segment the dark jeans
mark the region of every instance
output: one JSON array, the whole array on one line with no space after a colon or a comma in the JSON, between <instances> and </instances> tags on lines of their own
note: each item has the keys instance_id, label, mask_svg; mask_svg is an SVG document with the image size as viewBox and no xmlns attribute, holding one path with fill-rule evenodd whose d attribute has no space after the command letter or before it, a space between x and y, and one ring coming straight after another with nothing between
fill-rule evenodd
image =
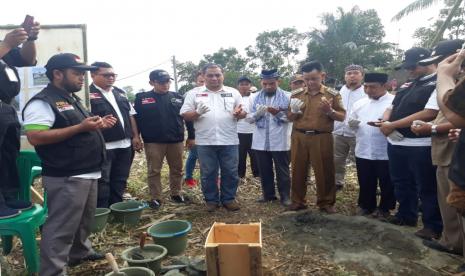
<instances>
[{"instance_id":1,"label":"dark jeans","mask_svg":"<svg viewBox=\"0 0 465 276\"><path fill-rule=\"evenodd\" d=\"M16 198L20 186L19 177L16 160L19 154L20 144L20 126L17 115L16 110L10 105L0 102L0 208L4 206L5 198Z\"/></svg>"},{"instance_id":2,"label":"dark jeans","mask_svg":"<svg viewBox=\"0 0 465 276\"><path fill-rule=\"evenodd\" d=\"M185 179L193 179L193 174L198 157L197 148L195 145L189 150L188 156L185 162Z\"/></svg>"},{"instance_id":3,"label":"dark jeans","mask_svg":"<svg viewBox=\"0 0 465 276\"><path fill-rule=\"evenodd\" d=\"M389 170L389 160L371 160L360 158L356 158L356 164L358 180L360 188L359 193L358 204L360 208L373 212L377 207L377 197L376 195L378 183L379 183L381 194L380 202L378 207L381 211L386 212L395 208L395 204L394 189L390 179Z\"/></svg>"},{"instance_id":4,"label":"dark jeans","mask_svg":"<svg viewBox=\"0 0 465 276\"><path fill-rule=\"evenodd\" d=\"M221 203L226 204L235 200L239 179L237 172L238 164L238 145L197 145L197 150L200 164L202 193L203 192L206 203ZM219 189L217 183L218 172L219 168L221 172L221 183Z\"/></svg>"},{"instance_id":5,"label":"dark jeans","mask_svg":"<svg viewBox=\"0 0 465 276\"><path fill-rule=\"evenodd\" d=\"M252 172L254 177L259 177L259 170L256 158L254 152L251 148L252 144L252 140L253 134L251 133L238 133L239 143L239 157L238 174L240 178L245 177L246 169L246 164L247 154L249 155Z\"/></svg>"},{"instance_id":6,"label":"dark jeans","mask_svg":"<svg viewBox=\"0 0 465 276\"><path fill-rule=\"evenodd\" d=\"M281 200L289 199L290 193L290 174L289 165L290 161L289 156L289 151L265 151L255 150L256 157L257 157L261 180L263 194L263 198L266 200L276 199L274 180L274 176L273 163L276 171L278 192L279 192Z\"/></svg>"},{"instance_id":7,"label":"dark jeans","mask_svg":"<svg viewBox=\"0 0 465 276\"><path fill-rule=\"evenodd\" d=\"M121 202L123 194L126 188L133 157L133 151L131 146L127 148L120 148L107 150L107 157L102 167L102 176L99 180L98 191L97 207L102 208L107 208L114 203Z\"/></svg>"},{"instance_id":8,"label":"dark jeans","mask_svg":"<svg viewBox=\"0 0 465 276\"><path fill-rule=\"evenodd\" d=\"M394 186L395 197L399 203L399 208L396 217L409 221L417 221L418 213L419 199L421 202L423 226L437 233L442 233L442 221L439 209L437 197L436 167L432 165L431 154L431 147L419 146L397 146L388 144L388 151L391 180Z\"/></svg>"}]
</instances>

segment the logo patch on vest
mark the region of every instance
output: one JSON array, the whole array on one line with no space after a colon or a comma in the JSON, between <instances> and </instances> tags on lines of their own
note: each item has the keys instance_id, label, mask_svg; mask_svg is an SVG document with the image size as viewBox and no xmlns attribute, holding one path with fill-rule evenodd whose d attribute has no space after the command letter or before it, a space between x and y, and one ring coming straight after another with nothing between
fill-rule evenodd
<instances>
[{"instance_id":1,"label":"logo patch on vest","mask_svg":"<svg viewBox=\"0 0 465 276\"><path fill-rule=\"evenodd\" d=\"M208 93L203 93L201 94L196 94L196 97L208 97Z\"/></svg>"},{"instance_id":2,"label":"logo patch on vest","mask_svg":"<svg viewBox=\"0 0 465 276\"><path fill-rule=\"evenodd\" d=\"M232 93L223 93L222 92L221 97L232 97Z\"/></svg>"},{"instance_id":3,"label":"logo patch on vest","mask_svg":"<svg viewBox=\"0 0 465 276\"><path fill-rule=\"evenodd\" d=\"M154 98L143 98L141 102L144 106L144 104L149 104L154 103L156 102Z\"/></svg>"},{"instance_id":4,"label":"logo patch on vest","mask_svg":"<svg viewBox=\"0 0 465 276\"><path fill-rule=\"evenodd\" d=\"M70 110L74 110L74 107L70 104L68 102L60 101L58 102L56 102L56 106L59 111L62 112Z\"/></svg>"},{"instance_id":5,"label":"logo patch on vest","mask_svg":"<svg viewBox=\"0 0 465 276\"><path fill-rule=\"evenodd\" d=\"M182 99L173 98L172 97L171 102L174 103L182 104L183 100L182 102Z\"/></svg>"},{"instance_id":6,"label":"logo patch on vest","mask_svg":"<svg viewBox=\"0 0 465 276\"><path fill-rule=\"evenodd\" d=\"M102 98L100 94L98 93L89 93L90 98L91 100L94 99L100 99Z\"/></svg>"}]
</instances>

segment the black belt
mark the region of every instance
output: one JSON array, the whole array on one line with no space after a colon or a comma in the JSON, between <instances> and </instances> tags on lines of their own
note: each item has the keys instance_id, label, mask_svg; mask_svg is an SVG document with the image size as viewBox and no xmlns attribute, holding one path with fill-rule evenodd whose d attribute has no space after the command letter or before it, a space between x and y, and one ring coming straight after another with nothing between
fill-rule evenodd
<instances>
[{"instance_id":1,"label":"black belt","mask_svg":"<svg viewBox=\"0 0 465 276\"><path fill-rule=\"evenodd\" d=\"M308 130L298 129L294 129L297 131L302 133L306 135L315 135L329 133L331 132L327 132L315 130Z\"/></svg>"}]
</instances>

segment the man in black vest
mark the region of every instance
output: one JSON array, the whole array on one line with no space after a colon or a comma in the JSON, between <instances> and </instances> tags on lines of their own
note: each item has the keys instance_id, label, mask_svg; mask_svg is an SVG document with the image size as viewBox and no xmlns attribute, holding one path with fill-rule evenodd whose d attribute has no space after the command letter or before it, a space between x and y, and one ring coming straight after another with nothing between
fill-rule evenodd
<instances>
[{"instance_id":1,"label":"man in black vest","mask_svg":"<svg viewBox=\"0 0 465 276\"><path fill-rule=\"evenodd\" d=\"M97 181L101 176L101 170L105 157L105 147L103 138L99 129L110 128L116 123L116 119L111 115L101 116L91 116L74 93L80 91L84 83L85 72L97 68L83 64L75 54L64 53L52 56L45 66L47 75L51 83L27 103L23 111L24 126L28 140L35 148L42 162L42 181L47 193L48 217L42 229L41 250L41 266L40 275L44 276L53 275L63 275L65 265L74 266L84 261L100 259L104 256L94 251L88 238L90 234L90 225L95 213L97 194Z\"/></svg>"},{"instance_id":2,"label":"man in black vest","mask_svg":"<svg viewBox=\"0 0 465 276\"><path fill-rule=\"evenodd\" d=\"M171 79L167 71L161 70L154 70L149 74L150 83L153 87L153 90L136 94L134 106L137 113L136 118L144 143L148 169L147 178L148 185L150 190L151 198L148 205L153 209L158 209L161 205L161 171L165 155L169 168L169 175L171 198L175 203L185 203L187 199L182 194L182 184L183 178L182 165L184 145L184 120L179 114L180 109L184 102L184 98L176 92L169 91ZM194 139L193 128L188 128L188 139Z\"/></svg>"},{"instance_id":3,"label":"man in black vest","mask_svg":"<svg viewBox=\"0 0 465 276\"><path fill-rule=\"evenodd\" d=\"M18 171L16 163L20 147L20 125L17 112L12 103L14 99L20 92L20 79L16 67L30 66L36 64L36 47L34 42L37 38L40 27L39 23L34 23L33 27L28 33L22 28L15 29L7 33L2 41L0 41L0 219L12 217L20 214L22 210L32 207L31 202L18 200L17 196L20 185Z\"/></svg>"},{"instance_id":4,"label":"man in black vest","mask_svg":"<svg viewBox=\"0 0 465 276\"><path fill-rule=\"evenodd\" d=\"M388 152L391 180L394 186L395 196L399 204L399 208L395 216L387 218L389 222L398 225L417 226L419 199L421 203L423 228L414 234L424 239L439 238L442 231L442 221L437 198L436 169L432 164L431 155L431 135L417 135L411 131L410 127L415 120L430 121L436 117L439 109L437 105L435 88L436 82L435 65L420 66L418 62L430 56L430 52L423 48L411 48L405 52L405 59L400 67L406 69L412 81L403 85L396 94L391 106L386 111L384 115L385 122L380 124L380 129L388 140Z\"/></svg>"},{"instance_id":5,"label":"man in black vest","mask_svg":"<svg viewBox=\"0 0 465 276\"><path fill-rule=\"evenodd\" d=\"M110 114L119 121L111 128L102 130L102 134L105 140L106 152L107 157L102 169L102 178L99 178L97 207L101 207L108 208L111 204L122 201L124 192L126 187L132 161L133 154L131 138L135 137L134 149L139 151L141 146L136 123L134 117L135 111L127 99L125 91L113 86L117 76L114 71L111 65L105 62L96 62L90 65L99 68L95 71L91 71L91 75L93 83L89 86L91 110L92 114L103 117Z\"/></svg>"}]
</instances>

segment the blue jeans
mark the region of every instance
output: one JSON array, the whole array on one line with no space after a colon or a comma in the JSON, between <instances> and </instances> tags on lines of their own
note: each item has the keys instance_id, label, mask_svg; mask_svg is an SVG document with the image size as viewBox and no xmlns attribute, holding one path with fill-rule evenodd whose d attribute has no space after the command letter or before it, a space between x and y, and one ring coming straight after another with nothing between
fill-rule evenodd
<instances>
[{"instance_id":1,"label":"blue jeans","mask_svg":"<svg viewBox=\"0 0 465 276\"><path fill-rule=\"evenodd\" d=\"M239 181L238 172L238 145L217 145L209 146L197 145L197 148L200 165L201 175L201 185L205 200L208 203L220 203L227 204L234 201ZM220 169L221 173L221 182L220 189L218 189L217 182L218 170Z\"/></svg>"},{"instance_id":2,"label":"blue jeans","mask_svg":"<svg viewBox=\"0 0 465 276\"><path fill-rule=\"evenodd\" d=\"M397 146L388 144L388 151L391 180L394 187L395 196L400 205L396 216L407 221L416 221L418 216L418 208L420 199L422 211L422 219L424 227L438 233L442 233L442 221L439 209L437 197L436 167L432 165L431 154L431 147L427 146Z\"/></svg>"},{"instance_id":3,"label":"blue jeans","mask_svg":"<svg viewBox=\"0 0 465 276\"><path fill-rule=\"evenodd\" d=\"M185 164L185 179L193 179L193 174L195 167L197 159L198 159L197 146L194 145L190 150L187 158Z\"/></svg>"}]
</instances>

